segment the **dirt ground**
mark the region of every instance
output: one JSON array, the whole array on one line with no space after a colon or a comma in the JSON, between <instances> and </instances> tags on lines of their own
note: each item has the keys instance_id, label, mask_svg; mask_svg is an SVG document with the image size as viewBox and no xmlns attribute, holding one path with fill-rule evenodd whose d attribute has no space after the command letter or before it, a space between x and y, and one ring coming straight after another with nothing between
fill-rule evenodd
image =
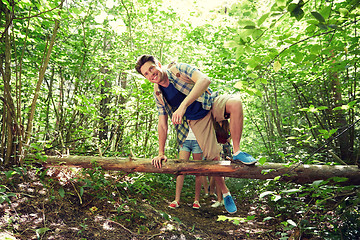
<instances>
[{"instance_id":1,"label":"dirt ground","mask_svg":"<svg viewBox=\"0 0 360 240\"><path fill-rule=\"evenodd\" d=\"M61 184L61 175L65 176L64 172L58 170L48 171L46 176L41 180L33 169L23 176L15 175L8 179L1 175L2 189L7 189L0 194L4 201L0 205L0 239L19 239L23 240L36 239L142 239L268 239L279 239L279 236L275 236L275 230L270 221L265 222L256 217L251 220L245 219L250 215L260 216L259 212L264 210L250 205L245 202L239 202L235 199L238 209L237 213L232 215L228 214L223 207L214 208L210 205L216 200L212 197L200 199L201 208L197 210L192 208L193 195L184 196L180 207L176 209L167 208L169 203L166 199L173 200L173 196L164 196L166 190L153 191L149 197L144 198L142 194L128 193L126 197L120 192L110 192L118 202L110 201L106 198L102 198L98 195L103 189L86 190L83 194L79 191L80 187L77 182L68 180ZM220 216L232 217L234 221L217 221ZM6 200L6 195L11 202L10 205ZM233 224L235 220L239 224Z\"/></svg>"}]
</instances>

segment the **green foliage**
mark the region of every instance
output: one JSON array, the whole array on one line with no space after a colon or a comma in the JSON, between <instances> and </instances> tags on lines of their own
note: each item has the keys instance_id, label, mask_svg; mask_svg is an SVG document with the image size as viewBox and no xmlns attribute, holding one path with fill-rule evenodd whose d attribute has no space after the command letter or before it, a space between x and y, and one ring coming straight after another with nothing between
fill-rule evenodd
<instances>
[{"instance_id":1,"label":"green foliage","mask_svg":"<svg viewBox=\"0 0 360 240\"><path fill-rule=\"evenodd\" d=\"M232 4L222 5L209 9L197 2L187 6L178 1L134 1L97 2L79 1L66 2L61 9L58 1L5 1L0 2L1 67L4 77L9 76L9 98L6 97L5 80L0 83L4 96L0 110L4 115L0 120L1 140L1 165L6 163L2 159L17 159L30 152L43 161L43 154L64 154L83 155L152 157L158 153L157 113L152 94L153 86L134 71L134 64L139 54L150 53L159 58L164 65L174 60L194 65L210 77L212 89L221 93L239 94L243 102L245 126L242 137L241 148L258 158L260 163L277 162L296 164L306 159L317 164L334 164L338 158L348 164L355 164L359 156L359 125L355 124L360 115L359 106L360 93L358 81L359 43L359 2L355 0L333 1L236 1ZM282 221L279 239L288 237L287 232L298 228L304 234L316 230L316 234L330 239L355 236L358 225L358 188L349 189L330 184L340 183L343 179L334 179L330 182L319 181L307 186L288 186L275 179L264 184L258 181L241 181L239 192L251 199L259 196L261 203L271 208L272 212L264 217L264 221ZM138 194L147 197L164 184L170 187L165 190L173 193L175 186L173 175L139 174L120 175L117 181L108 178L105 171L95 165L93 169L83 170L77 180L80 185L78 194L80 199L86 194L115 201L114 192L129 195L119 206L120 213L132 202L131 195ZM33 98L41 67L57 19L60 25L37 100ZM72 192L65 187L54 190L51 182L46 182L46 171L38 169L38 173L46 187L51 189L50 199L65 198ZM166 153L171 158L177 157L176 133L170 124ZM27 176L26 167L18 165L4 173L6 181L12 183L14 178ZM30 142L23 142L33 99L37 102ZM4 187L0 187L1 201L9 201L14 195ZM327 204L333 203L332 197L340 202L334 210L327 212ZM190 187L194 178L186 177L184 187ZM6 21L6 11L13 17L10 26ZM136 212L132 216L126 215L126 219L141 218ZM11 49L4 45L7 40ZM10 55L5 55L6 50L10 50ZM237 190L237 185L229 185ZM22 132L18 135L17 126ZM348 198L341 198L342 193Z\"/></svg>"},{"instance_id":2,"label":"green foliage","mask_svg":"<svg viewBox=\"0 0 360 240\"><path fill-rule=\"evenodd\" d=\"M304 235L315 233L318 237L331 239L335 239L343 236L344 229L340 222L338 216L347 216L351 218L355 218L359 216L357 202L357 197L360 188L352 186L346 187L341 187L334 185L329 185L329 181L319 180L307 185L284 188L285 186L276 181L270 181L261 192L258 199L268 206L272 209L272 216L266 216L263 221L267 221L275 219L282 221L284 232L278 232L281 236L285 237L287 231L296 227ZM353 236L359 234L356 229L359 227L359 222L354 221L348 226ZM348 210L338 206L333 212L327 207L333 204L338 200L337 206L345 205L349 207ZM346 179L338 178L340 179L330 179L336 183L340 183ZM332 225L324 225L323 222L328 222Z\"/></svg>"},{"instance_id":3,"label":"green foliage","mask_svg":"<svg viewBox=\"0 0 360 240\"><path fill-rule=\"evenodd\" d=\"M16 197L17 196L13 193L6 190L10 190L4 185L0 185L0 204L4 202L5 201L9 204L11 204L11 202L10 198L12 197Z\"/></svg>"}]
</instances>

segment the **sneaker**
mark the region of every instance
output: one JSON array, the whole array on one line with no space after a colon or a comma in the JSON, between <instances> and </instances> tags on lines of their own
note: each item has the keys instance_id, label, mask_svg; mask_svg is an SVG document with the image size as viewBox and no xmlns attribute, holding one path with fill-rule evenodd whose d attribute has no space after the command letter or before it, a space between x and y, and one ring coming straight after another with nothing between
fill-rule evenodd
<instances>
[{"instance_id":1,"label":"sneaker","mask_svg":"<svg viewBox=\"0 0 360 240\"><path fill-rule=\"evenodd\" d=\"M225 199L222 201L224 201L225 209L231 214L236 212L237 210L237 208L231 195L227 195L227 196L223 198Z\"/></svg>"},{"instance_id":2,"label":"sneaker","mask_svg":"<svg viewBox=\"0 0 360 240\"><path fill-rule=\"evenodd\" d=\"M241 152L237 154L238 155L233 156L233 161L239 161L243 163L244 164L248 165L252 165L256 163L257 161L256 159L249 154L244 152Z\"/></svg>"},{"instance_id":3,"label":"sneaker","mask_svg":"<svg viewBox=\"0 0 360 240\"><path fill-rule=\"evenodd\" d=\"M174 209L179 207L179 203L177 201L173 201L168 207Z\"/></svg>"},{"instance_id":4,"label":"sneaker","mask_svg":"<svg viewBox=\"0 0 360 240\"><path fill-rule=\"evenodd\" d=\"M224 201L223 200L221 201L216 201L213 205L212 203L211 207L216 208L220 206L223 206L224 205Z\"/></svg>"},{"instance_id":5,"label":"sneaker","mask_svg":"<svg viewBox=\"0 0 360 240\"><path fill-rule=\"evenodd\" d=\"M193 208L195 209L199 209L201 207L198 201L195 201L193 204Z\"/></svg>"}]
</instances>

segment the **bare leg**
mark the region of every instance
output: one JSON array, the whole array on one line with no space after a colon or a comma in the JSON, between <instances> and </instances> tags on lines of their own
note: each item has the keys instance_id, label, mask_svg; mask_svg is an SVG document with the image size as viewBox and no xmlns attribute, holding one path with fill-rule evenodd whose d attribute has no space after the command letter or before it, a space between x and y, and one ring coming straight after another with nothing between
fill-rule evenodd
<instances>
[{"instance_id":1,"label":"bare leg","mask_svg":"<svg viewBox=\"0 0 360 240\"><path fill-rule=\"evenodd\" d=\"M221 191L220 187L217 187L216 189L217 197L217 201L220 202L223 200L222 192Z\"/></svg>"},{"instance_id":2,"label":"bare leg","mask_svg":"<svg viewBox=\"0 0 360 240\"><path fill-rule=\"evenodd\" d=\"M199 201L200 199L200 195L202 184L201 179L202 181L201 176L196 176L195 181L195 200L193 201ZM202 160L202 153L193 153L193 159L196 160Z\"/></svg>"},{"instance_id":3,"label":"bare leg","mask_svg":"<svg viewBox=\"0 0 360 240\"><path fill-rule=\"evenodd\" d=\"M180 202L181 193L183 186L185 176L183 175L178 175L176 181L176 192L175 201Z\"/></svg>"},{"instance_id":4,"label":"bare leg","mask_svg":"<svg viewBox=\"0 0 360 240\"><path fill-rule=\"evenodd\" d=\"M202 187L201 180L201 176L196 176L195 181L195 197L194 201L199 201L200 199L201 185Z\"/></svg>"},{"instance_id":5,"label":"bare leg","mask_svg":"<svg viewBox=\"0 0 360 240\"><path fill-rule=\"evenodd\" d=\"M179 204L180 200L181 192L183 187L184 179L185 176L183 175L179 175L178 177L177 175L176 186L176 191L175 202L176 200ZM186 160L188 160L190 156L190 153L185 151L180 151L179 155L179 159Z\"/></svg>"},{"instance_id":6,"label":"bare leg","mask_svg":"<svg viewBox=\"0 0 360 240\"><path fill-rule=\"evenodd\" d=\"M204 190L205 194L209 194L208 188L209 186L206 176L201 176L201 181L204 188Z\"/></svg>"},{"instance_id":7,"label":"bare leg","mask_svg":"<svg viewBox=\"0 0 360 240\"><path fill-rule=\"evenodd\" d=\"M232 98L226 102L226 112L230 114L230 131L233 143L233 153L235 153L240 150L240 142L242 134L243 126L243 109L241 101L238 99Z\"/></svg>"},{"instance_id":8,"label":"bare leg","mask_svg":"<svg viewBox=\"0 0 360 240\"><path fill-rule=\"evenodd\" d=\"M221 191L222 194L229 193L229 191L225 183L225 181L223 177L214 177L216 185L216 186L219 190L216 191L222 190Z\"/></svg>"},{"instance_id":9,"label":"bare leg","mask_svg":"<svg viewBox=\"0 0 360 240\"><path fill-rule=\"evenodd\" d=\"M210 195L214 194L215 190L215 181L213 177L209 177L210 187L210 194L209 192Z\"/></svg>"}]
</instances>

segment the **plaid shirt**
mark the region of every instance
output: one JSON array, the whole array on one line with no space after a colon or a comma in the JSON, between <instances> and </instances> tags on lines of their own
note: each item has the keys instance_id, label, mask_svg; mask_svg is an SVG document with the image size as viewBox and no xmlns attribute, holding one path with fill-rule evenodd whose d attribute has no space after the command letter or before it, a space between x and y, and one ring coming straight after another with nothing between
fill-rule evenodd
<instances>
[{"instance_id":1,"label":"plaid shirt","mask_svg":"<svg viewBox=\"0 0 360 240\"><path fill-rule=\"evenodd\" d=\"M192 75L197 69L187 64L180 63L166 71L169 79L169 82L174 85L176 89L187 96L193 88L194 83L191 79ZM154 95L159 115L167 115L171 118L176 109L173 109L163 96L163 94L159 88L158 91L154 91ZM202 107L206 110L210 110L214 101L214 98L218 96L218 92L212 92L209 87L196 101L202 103ZM180 146L184 142L189 132L189 128L186 117L184 115L183 119L182 124L176 124L175 127L177 131L177 139Z\"/></svg>"}]
</instances>

